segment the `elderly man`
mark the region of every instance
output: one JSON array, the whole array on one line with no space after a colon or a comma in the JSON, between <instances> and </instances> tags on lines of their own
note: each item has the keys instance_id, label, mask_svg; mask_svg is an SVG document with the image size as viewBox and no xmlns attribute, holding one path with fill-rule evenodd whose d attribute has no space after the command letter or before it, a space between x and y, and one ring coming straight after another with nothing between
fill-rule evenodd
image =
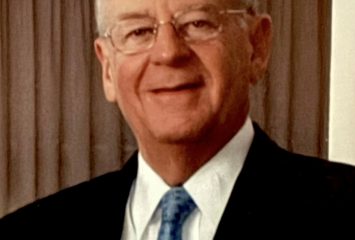
<instances>
[{"instance_id":1,"label":"elderly man","mask_svg":"<svg viewBox=\"0 0 355 240\"><path fill-rule=\"evenodd\" d=\"M281 149L266 136L249 118L249 86L263 77L269 60L272 26L270 17L257 11L257 1L227 0L96 0L97 19L100 36L95 42L95 50L102 67L103 88L108 101L117 103L137 139L139 150L128 162L121 171L108 174L42 199L7 216L0 223L0 234L15 236L24 234L39 238L47 237L46 230L62 238L69 237L111 239L237 239L241 237L266 236L281 237L285 231L300 236L308 232L319 234L330 231L327 227L331 221L334 230L339 222L343 223L343 230L347 230L344 218L355 215L355 170L351 167L290 153Z\"/></svg>"}]
</instances>

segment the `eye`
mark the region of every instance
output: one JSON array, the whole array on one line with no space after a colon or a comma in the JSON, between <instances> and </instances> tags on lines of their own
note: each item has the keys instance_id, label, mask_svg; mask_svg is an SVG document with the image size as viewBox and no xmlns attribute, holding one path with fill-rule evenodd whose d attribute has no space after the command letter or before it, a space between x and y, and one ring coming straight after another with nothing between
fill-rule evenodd
<instances>
[{"instance_id":1,"label":"eye","mask_svg":"<svg viewBox=\"0 0 355 240\"><path fill-rule=\"evenodd\" d=\"M217 12L205 10L194 10L184 13L178 17L177 21L178 23L178 28L179 34L187 39L194 40L200 40L207 39L218 31L220 22L218 17L219 15Z\"/></svg>"},{"instance_id":2,"label":"eye","mask_svg":"<svg viewBox=\"0 0 355 240\"><path fill-rule=\"evenodd\" d=\"M215 33L218 29L218 23L209 19L205 18L206 19L197 19L186 22L182 25L179 28L179 30L180 34L188 38L198 40L207 38Z\"/></svg>"},{"instance_id":3,"label":"eye","mask_svg":"<svg viewBox=\"0 0 355 240\"><path fill-rule=\"evenodd\" d=\"M198 19L200 20L195 20L188 22L184 23L182 27L186 32L193 31L202 31L214 29L216 28L216 24L212 21L205 19Z\"/></svg>"},{"instance_id":4,"label":"eye","mask_svg":"<svg viewBox=\"0 0 355 240\"><path fill-rule=\"evenodd\" d=\"M189 27L200 28L209 28L213 27L213 23L209 21L205 20L196 20L187 24L191 26Z\"/></svg>"},{"instance_id":5,"label":"eye","mask_svg":"<svg viewBox=\"0 0 355 240\"><path fill-rule=\"evenodd\" d=\"M144 39L150 37L154 35L154 28L148 27L142 27L140 28L134 29L130 31L126 34L125 33L125 38L126 40L135 39Z\"/></svg>"}]
</instances>

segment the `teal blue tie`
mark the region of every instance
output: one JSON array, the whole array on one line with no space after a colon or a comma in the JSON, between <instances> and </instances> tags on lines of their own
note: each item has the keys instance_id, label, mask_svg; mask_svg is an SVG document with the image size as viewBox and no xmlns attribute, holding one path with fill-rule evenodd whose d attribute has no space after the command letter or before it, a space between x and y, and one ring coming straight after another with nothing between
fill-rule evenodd
<instances>
[{"instance_id":1,"label":"teal blue tie","mask_svg":"<svg viewBox=\"0 0 355 240\"><path fill-rule=\"evenodd\" d=\"M173 188L164 195L160 202L160 207L162 210L162 220L159 232L158 240L182 240L182 227L185 221L193 210L197 207L194 202L182 186Z\"/></svg>"}]
</instances>

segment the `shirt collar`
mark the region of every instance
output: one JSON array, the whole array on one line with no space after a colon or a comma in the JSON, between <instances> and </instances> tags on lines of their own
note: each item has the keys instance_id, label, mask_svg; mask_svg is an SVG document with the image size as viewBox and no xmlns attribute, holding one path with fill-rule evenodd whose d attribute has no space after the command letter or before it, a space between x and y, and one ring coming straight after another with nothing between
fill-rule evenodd
<instances>
[{"instance_id":1,"label":"shirt collar","mask_svg":"<svg viewBox=\"0 0 355 240\"><path fill-rule=\"evenodd\" d=\"M185 188L195 202L203 217L213 226L217 227L229 198L235 182L241 170L254 135L251 119L248 117L242 128L238 132L221 150L195 173L184 185ZM140 152L138 155L138 172L131 200L131 210L133 226L135 230L137 239L141 238L162 197L170 188L161 178L146 162ZM213 198L210 197L213 192Z\"/></svg>"},{"instance_id":2,"label":"shirt collar","mask_svg":"<svg viewBox=\"0 0 355 240\"><path fill-rule=\"evenodd\" d=\"M254 131L251 120L248 117L243 126L235 136L210 160L195 173L184 185L185 188L194 200L202 214L202 218L207 220L213 227L217 228L226 206L236 180L240 173L253 139L254 135ZM212 193L214 197L210 197Z\"/></svg>"},{"instance_id":3,"label":"shirt collar","mask_svg":"<svg viewBox=\"0 0 355 240\"><path fill-rule=\"evenodd\" d=\"M138 168L137 179L136 179L134 192L132 196L131 202L133 209L131 206L132 219L133 225L135 229L136 235L136 239L141 239L145 229L153 215L162 197L170 188L162 179L146 162L139 151L138 158Z\"/></svg>"}]
</instances>

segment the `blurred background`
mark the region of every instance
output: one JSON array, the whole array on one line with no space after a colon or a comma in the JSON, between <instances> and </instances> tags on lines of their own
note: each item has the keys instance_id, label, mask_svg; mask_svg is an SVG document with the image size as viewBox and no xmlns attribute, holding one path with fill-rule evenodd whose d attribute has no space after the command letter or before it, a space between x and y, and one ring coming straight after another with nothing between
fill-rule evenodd
<instances>
[{"instance_id":1,"label":"blurred background","mask_svg":"<svg viewBox=\"0 0 355 240\"><path fill-rule=\"evenodd\" d=\"M135 147L135 141L116 106L106 102L101 88L100 67L94 55L93 41L96 37L93 0L0 0L0 201L0 216L12 211L34 200L91 178L120 168ZM271 14L274 24L274 42L271 62L266 78L252 89L252 118L283 147L295 152L329 159L329 151L336 149L329 146L329 123L334 121L330 116L330 93L332 10L331 0L270 0L262 2L262 8ZM343 114L335 113L335 118L347 118ZM350 2L340 1L346 7ZM346 108L345 112L349 112L354 108Z\"/></svg>"}]
</instances>

